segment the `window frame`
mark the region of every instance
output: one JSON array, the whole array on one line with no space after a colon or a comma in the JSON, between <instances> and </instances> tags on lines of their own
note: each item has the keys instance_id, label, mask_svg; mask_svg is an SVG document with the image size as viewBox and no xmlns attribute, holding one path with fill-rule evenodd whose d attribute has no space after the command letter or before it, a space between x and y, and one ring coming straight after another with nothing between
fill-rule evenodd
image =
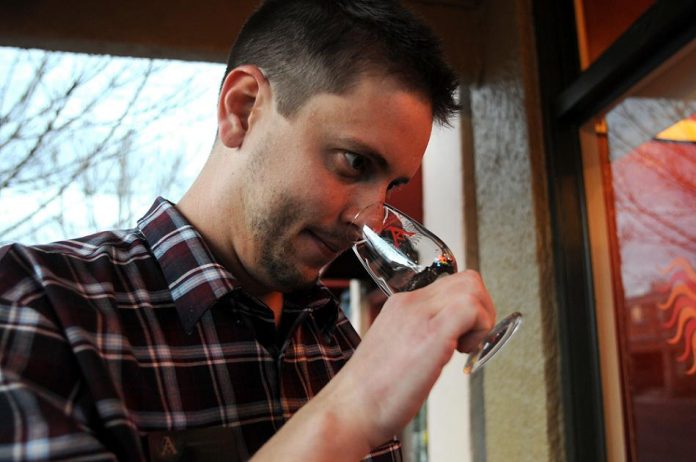
<instances>
[{"instance_id":1,"label":"window frame","mask_svg":"<svg viewBox=\"0 0 696 462\"><path fill-rule=\"evenodd\" d=\"M600 112L696 37L696 2L692 0L657 1L584 72L580 70L575 17L573 0L533 0L533 11L535 24L537 65L545 145L558 313L558 323L566 457L569 462L592 460L607 461L607 451L597 329L580 136L580 128L594 115Z\"/></svg>"}]
</instances>

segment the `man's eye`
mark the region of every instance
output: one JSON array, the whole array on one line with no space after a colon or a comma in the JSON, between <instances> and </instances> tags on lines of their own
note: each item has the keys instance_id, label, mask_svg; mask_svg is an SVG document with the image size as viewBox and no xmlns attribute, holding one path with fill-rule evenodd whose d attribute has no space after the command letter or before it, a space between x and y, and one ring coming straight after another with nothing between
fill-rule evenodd
<instances>
[{"instance_id":1,"label":"man's eye","mask_svg":"<svg viewBox=\"0 0 696 462\"><path fill-rule=\"evenodd\" d=\"M375 166L370 156L346 150L336 150L331 157L330 169L345 181L355 182L356 181L365 181L371 178L375 173Z\"/></svg>"},{"instance_id":2,"label":"man's eye","mask_svg":"<svg viewBox=\"0 0 696 462\"><path fill-rule=\"evenodd\" d=\"M366 169L367 163L366 159L361 155L350 152L344 152L343 154L347 164L349 168L355 171L362 173Z\"/></svg>"}]
</instances>

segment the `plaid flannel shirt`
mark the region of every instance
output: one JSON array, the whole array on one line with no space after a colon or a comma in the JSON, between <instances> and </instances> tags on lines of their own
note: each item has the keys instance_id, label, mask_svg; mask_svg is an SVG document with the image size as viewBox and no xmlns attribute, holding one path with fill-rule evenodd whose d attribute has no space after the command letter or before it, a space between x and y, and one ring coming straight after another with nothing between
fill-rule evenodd
<instances>
[{"instance_id":1,"label":"plaid flannel shirt","mask_svg":"<svg viewBox=\"0 0 696 462\"><path fill-rule=\"evenodd\" d=\"M167 439L167 435L204 428L224 429L226 446L217 450L230 460L246 460L263 444L305 403L319 392L349 358L360 340L327 288L318 285L309 291L287 295L280 327L276 328L271 309L240 289L233 276L215 261L199 234L168 201L158 198L135 229L101 233L79 239L32 247L15 244L0 249L0 460L145 460L182 454L181 439ZM394 440L374 450L365 460L401 460L399 442ZM182 460L193 458L191 449Z\"/></svg>"}]
</instances>

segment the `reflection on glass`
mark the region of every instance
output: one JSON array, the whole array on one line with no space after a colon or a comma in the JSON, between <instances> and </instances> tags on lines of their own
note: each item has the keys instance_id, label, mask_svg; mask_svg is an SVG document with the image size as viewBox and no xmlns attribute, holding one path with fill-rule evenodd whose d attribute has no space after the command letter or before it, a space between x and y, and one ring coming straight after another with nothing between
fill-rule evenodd
<instances>
[{"instance_id":1,"label":"reflection on glass","mask_svg":"<svg viewBox=\"0 0 696 462\"><path fill-rule=\"evenodd\" d=\"M616 272L617 312L620 328L624 382L629 433L637 461L693 461L696 446L696 309L696 101L649 98L630 98L607 114L608 165L606 183L612 193L608 209L613 211Z\"/></svg>"}]
</instances>

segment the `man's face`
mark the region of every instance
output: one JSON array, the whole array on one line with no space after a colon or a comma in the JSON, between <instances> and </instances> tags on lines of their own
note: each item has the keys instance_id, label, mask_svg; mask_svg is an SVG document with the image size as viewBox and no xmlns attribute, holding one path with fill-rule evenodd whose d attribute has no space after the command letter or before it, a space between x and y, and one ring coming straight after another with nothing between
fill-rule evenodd
<instances>
[{"instance_id":1,"label":"man's face","mask_svg":"<svg viewBox=\"0 0 696 462\"><path fill-rule=\"evenodd\" d=\"M234 173L243 175L240 197L229 197L228 201L238 201L242 223L234 223L230 243L243 270L265 290L286 292L311 285L318 279L321 270L351 244L347 236L355 229L351 223L357 212L370 204L385 200L389 189L409 180L417 171L430 136L432 117L430 105L418 95L407 91L388 78L363 77L352 90L343 95L321 94L313 96L290 118L283 117L272 108L266 108L257 119L244 141L246 147L243 171Z\"/></svg>"}]
</instances>

